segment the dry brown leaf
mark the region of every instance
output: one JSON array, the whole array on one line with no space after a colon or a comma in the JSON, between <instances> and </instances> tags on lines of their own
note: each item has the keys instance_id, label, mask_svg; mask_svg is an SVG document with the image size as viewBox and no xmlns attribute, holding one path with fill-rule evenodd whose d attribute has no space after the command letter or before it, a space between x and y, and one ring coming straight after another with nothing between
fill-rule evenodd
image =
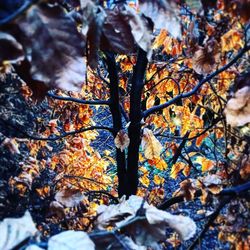
<instances>
[{"instance_id":1,"label":"dry brown leaf","mask_svg":"<svg viewBox=\"0 0 250 250\"><path fill-rule=\"evenodd\" d=\"M225 0L224 2L225 10L230 13L234 16L238 18L239 16L243 22L247 22L249 20L250 16L250 1L248 0Z\"/></svg>"},{"instance_id":2,"label":"dry brown leaf","mask_svg":"<svg viewBox=\"0 0 250 250\"><path fill-rule=\"evenodd\" d=\"M248 180L250 177L250 161L249 157L245 157L242 162L242 166L240 170L240 174L241 176L244 180Z\"/></svg>"},{"instance_id":3,"label":"dry brown leaf","mask_svg":"<svg viewBox=\"0 0 250 250\"><path fill-rule=\"evenodd\" d=\"M115 142L115 146L121 150L122 152L125 149L129 146L130 140L127 134L124 130L120 130L117 134L114 141Z\"/></svg>"},{"instance_id":4,"label":"dry brown leaf","mask_svg":"<svg viewBox=\"0 0 250 250\"><path fill-rule=\"evenodd\" d=\"M151 51L151 30L147 26L143 19L133 9L128 6L122 5L121 6L117 6L112 10L107 11L107 17L104 23L103 28L103 36L101 45L103 50L107 49L113 51L117 53L124 54L130 53L135 51L135 43L142 49L147 52L150 57Z\"/></svg>"},{"instance_id":5,"label":"dry brown leaf","mask_svg":"<svg viewBox=\"0 0 250 250\"><path fill-rule=\"evenodd\" d=\"M44 83L50 87L56 87L73 91L79 91L85 79L86 66L83 58L85 46L85 42L78 31L74 22L71 18L67 16L63 9L56 5L52 6L42 4L38 5L34 5L26 11L26 15L22 16L16 20L15 24L18 28L20 30L16 32L15 37L22 45L29 56L27 58L31 64L30 73L33 80Z\"/></svg>"},{"instance_id":6,"label":"dry brown leaf","mask_svg":"<svg viewBox=\"0 0 250 250\"><path fill-rule=\"evenodd\" d=\"M144 128L143 131L143 135L141 144L143 152L144 152L145 158L150 159L159 158L162 148L163 148L161 144L154 135L152 131L150 129L146 128Z\"/></svg>"},{"instance_id":7,"label":"dry brown leaf","mask_svg":"<svg viewBox=\"0 0 250 250\"><path fill-rule=\"evenodd\" d=\"M179 10L175 2L173 1L166 1L156 0L152 1L148 0L139 0L139 4L140 12L142 13L153 21L155 29L166 29L172 36L181 38L181 28L179 18L178 19L179 14Z\"/></svg>"},{"instance_id":8,"label":"dry brown leaf","mask_svg":"<svg viewBox=\"0 0 250 250\"><path fill-rule=\"evenodd\" d=\"M237 90L233 97L229 100L224 111L226 117L227 123L234 127L237 126L243 126L248 123L250 122L250 86L246 86Z\"/></svg>"},{"instance_id":9,"label":"dry brown leaf","mask_svg":"<svg viewBox=\"0 0 250 250\"><path fill-rule=\"evenodd\" d=\"M174 192L173 196L176 196L183 195L185 200L190 200L194 199L196 191L197 191L197 189L195 185L193 180L192 179L188 179L183 181L180 183L180 188L176 191Z\"/></svg>"},{"instance_id":10,"label":"dry brown leaf","mask_svg":"<svg viewBox=\"0 0 250 250\"><path fill-rule=\"evenodd\" d=\"M172 215L168 212L162 211L153 206L150 205L146 202L144 202L142 197L131 195L128 200L122 199L118 205L112 205L108 206L102 205L98 208L97 212L99 215L96 222L97 228L101 229L105 229L110 226L114 226L123 227L123 230L129 235L133 236L134 241L137 245L142 246L150 247L154 249L160 249L159 241L165 240L166 236L166 229L170 227L177 231L180 235L183 240L190 239L194 234L196 230L196 226L191 218L177 215ZM143 203L143 209L145 209L145 219L135 220L131 223L129 223L131 219L135 218L137 212L141 207Z\"/></svg>"},{"instance_id":11,"label":"dry brown leaf","mask_svg":"<svg viewBox=\"0 0 250 250\"><path fill-rule=\"evenodd\" d=\"M1 146L4 146L8 148L12 154L20 154L19 147L18 149L18 144L14 138L5 138L3 142L2 141Z\"/></svg>"},{"instance_id":12,"label":"dry brown leaf","mask_svg":"<svg viewBox=\"0 0 250 250\"><path fill-rule=\"evenodd\" d=\"M214 40L209 40L204 47L199 46L195 52L192 58L192 63L194 71L195 71L199 74L205 75L209 74L215 70L219 59L218 49L218 45L216 41Z\"/></svg>"},{"instance_id":13,"label":"dry brown leaf","mask_svg":"<svg viewBox=\"0 0 250 250\"><path fill-rule=\"evenodd\" d=\"M55 200L60 203L66 207L73 207L79 205L79 203L86 197L77 189L65 189L60 191L55 194Z\"/></svg>"},{"instance_id":14,"label":"dry brown leaf","mask_svg":"<svg viewBox=\"0 0 250 250\"><path fill-rule=\"evenodd\" d=\"M61 218L61 219L65 217L65 213L63 205L57 201L53 201L50 203L49 210L50 215L55 215L59 218Z\"/></svg>"}]
</instances>

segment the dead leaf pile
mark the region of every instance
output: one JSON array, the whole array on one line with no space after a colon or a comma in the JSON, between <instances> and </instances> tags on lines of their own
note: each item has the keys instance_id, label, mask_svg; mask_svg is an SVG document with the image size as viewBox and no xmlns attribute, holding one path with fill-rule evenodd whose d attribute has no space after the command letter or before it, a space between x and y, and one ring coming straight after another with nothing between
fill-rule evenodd
<instances>
[{"instance_id":1,"label":"dead leaf pile","mask_svg":"<svg viewBox=\"0 0 250 250\"><path fill-rule=\"evenodd\" d=\"M129 200L122 199L118 205L112 205L108 206L102 205L97 209L98 217L96 223L96 227L99 229L107 229L109 226L123 228L127 235L132 236L136 245L141 246L150 247L153 249L160 249L159 241L160 242L166 239L166 228L170 227L176 231L180 236L182 240L187 240L194 236L196 230L196 226L194 222L191 218L180 215L173 215L167 212L162 211L151 205L143 201L143 198L136 196L130 196ZM143 209L145 216L136 216L139 210Z\"/></svg>"}]
</instances>

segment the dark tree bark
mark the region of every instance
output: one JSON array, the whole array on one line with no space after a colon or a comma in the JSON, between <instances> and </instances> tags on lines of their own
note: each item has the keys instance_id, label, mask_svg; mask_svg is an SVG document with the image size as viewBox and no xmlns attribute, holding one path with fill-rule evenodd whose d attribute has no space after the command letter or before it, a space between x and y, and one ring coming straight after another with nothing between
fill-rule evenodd
<instances>
[{"instance_id":1,"label":"dark tree bark","mask_svg":"<svg viewBox=\"0 0 250 250\"><path fill-rule=\"evenodd\" d=\"M119 98L119 81L114 54L112 53L107 52L106 55L107 59L106 61L108 68L110 83L110 104L109 106L111 111L113 122L113 132L114 138L115 138L117 134L122 128L122 115L120 107ZM119 197L123 196L126 192L126 164L125 151L121 152L121 150L117 148L116 149L117 173L119 186L118 184L118 193Z\"/></svg>"},{"instance_id":2,"label":"dark tree bark","mask_svg":"<svg viewBox=\"0 0 250 250\"><path fill-rule=\"evenodd\" d=\"M136 194L138 185L138 174L139 152L139 148L141 140L141 121L142 117L141 104L141 97L144 84L144 78L148 60L147 59L147 53L141 49L140 49L138 53L136 66L135 66L131 83L130 108L130 125L128 130L128 134L130 139L130 142L128 150L127 167L126 186L126 196L128 197L133 194Z\"/></svg>"}]
</instances>

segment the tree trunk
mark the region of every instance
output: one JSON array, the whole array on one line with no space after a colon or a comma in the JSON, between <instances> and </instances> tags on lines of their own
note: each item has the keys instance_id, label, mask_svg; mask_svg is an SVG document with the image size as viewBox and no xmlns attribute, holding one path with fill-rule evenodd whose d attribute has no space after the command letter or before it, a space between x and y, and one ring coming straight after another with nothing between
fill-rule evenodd
<instances>
[{"instance_id":1,"label":"tree trunk","mask_svg":"<svg viewBox=\"0 0 250 250\"><path fill-rule=\"evenodd\" d=\"M128 130L128 134L130 139L130 142L128 150L127 167L126 184L126 196L128 197L133 194L136 194L138 185L138 172L139 152L139 148L141 140L141 120L142 116L141 105L141 97L144 84L144 80L147 63L147 54L143 50L139 49L139 53L138 53L136 66L135 66L131 83L130 108L130 125Z\"/></svg>"},{"instance_id":2,"label":"tree trunk","mask_svg":"<svg viewBox=\"0 0 250 250\"><path fill-rule=\"evenodd\" d=\"M119 102L119 82L116 65L115 58L113 54L114 53L106 53L107 59L106 63L107 63L109 75L110 83L110 108L112 116L113 122L113 131L114 138L115 138L117 134L122 128L122 117ZM121 150L117 148L116 149L116 159L117 165L118 187L118 193L119 197L123 196L126 192L126 166L125 151L121 152Z\"/></svg>"}]
</instances>

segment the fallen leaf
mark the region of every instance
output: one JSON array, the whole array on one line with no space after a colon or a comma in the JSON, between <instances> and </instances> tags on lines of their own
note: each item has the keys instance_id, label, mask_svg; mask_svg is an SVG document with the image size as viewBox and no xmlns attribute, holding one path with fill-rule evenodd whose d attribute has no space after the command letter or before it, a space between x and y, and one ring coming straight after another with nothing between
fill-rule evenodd
<instances>
[{"instance_id":1,"label":"fallen leaf","mask_svg":"<svg viewBox=\"0 0 250 250\"><path fill-rule=\"evenodd\" d=\"M215 70L218 62L219 60L218 45L216 41L215 40L211 40L207 42L204 47L199 46L195 52L192 58L192 63L194 71L195 71L199 74L201 74L205 75L209 74Z\"/></svg>"},{"instance_id":2,"label":"fallen leaf","mask_svg":"<svg viewBox=\"0 0 250 250\"><path fill-rule=\"evenodd\" d=\"M22 218L7 218L0 222L0 230L1 234L0 247L1 250L8 250L13 248L25 239L31 236L34 236L37 231L37 230L30 214L27 210Z\"/></svg>"},{"instance_id":3,"label":"fallen leaf","mask_svg":"<svg viewBox=\"0 0 250 250\"><path fill-rule=\"evenodd\" d=\"M239 126L243 126L248 123L250 122L250 86L246 86L237 90L233 97L228 101L226 107L224 111L226 118L227 123L234 127Z\"/></svg>"},{"instance_id":4,"label":"fallen leaf","mask_svg":"<svg viewBox=\"0 0 250 250\"><path fill-rule=\"evenodd\" d=\"M136 12L136 11L128 6L122 5L117 6L112 10L107 11L107 17L105 20L103 27L103 36L101 46L103 50L110 50L120 54L127 54L135 51L135 43L142 49L148 53L149 58L151 54L151 30L147 26L145 22Z\"/></svg>"},{"instance_id":5,"label":"fallen leaf","mask_svg":"<svg viewBox=\"0 0 250 250\"><path fill-rule=\"evenodd\" d=\"M130 140L127 134L124 130L120 130L117 134L114 141L115 142L115 146L121 150L121 151L125 151L123 150L125 149L129 146Z\"/></svg>"},{"instance_id":6,"label":"fallen leaf","mask_svg":"<svg viewBox=\"0 0 250 250\"><path fill-rule=\"evenodd\" d=\"M97 210L98 216L96 224L99 229L106 229L107 227L114 226L122 227L124 232L129 236L133 237L134 241L137 245L142 246L150 247L154 249L160 249L160 244L158 243L166 239L166 229L170 227L177 231L183 240L187 240L191 238L194 234L196 230L196 226L191 218L179 215L173 215L167 212L160 210L144 201L142 197L131 195L128 200L122 199L119 204L115 205L106 206L102 204ZM136 221L136 215L139 209L142 209L142 203L143 205L143 209L145 212L145 218L141 218Z\"/></svg>"},{"instance_id":7,"label":"fallen leaf","mask_svg":"<svg viewBox=\"0 0 250 250\"><path fill-rule=\"evenodd\" d=\"M95 250L95 246L94 242L90 239L87 233L81 231L77 231L70 230L66 231L51 237L48 242L48 250L53 250L57 249L64 250L81 250L86 249L91 250Z\"/></svg>"},{"instance_id":8,"label":"fallen leaf","mask_svg":"<svg viewBox=\"0 0 250 250\"><path fill-rule=\"evenodd\" d=\"M50 87L56 87L73 91L79 91L85 79L86 66L83 58L85 46L85 42L78 31L73 20L65 14L64 10L57 5L51 6L44 4L40 4L38 5L34 5L26 11L26 15L22 16L16 20L15 25L19 28L19 32L15 34L15 38L20 42L29 56L27 57L31 65L30 72L33 80L39 81L44 83Z\"/></svg>"},{"instance_id":9,"label":"fallen leaf","mask_svg":"<svg viewBox=\"0 0 250 250\"><path fill-rule=\"evenodd\" d=\"M141 13L142 13L147 17L151 19L154 24L154 28L157 29L166 29L172 36L176 38L180 38L181 36L181 28L179 18L178 19L179 14L179 10L175 2L173 1L166 1L156 0L152 1L148 0L139 0L139 8Z\"/></svg>"},{"instance_id":10,"label":"fallen leaf","mask_svg":"<svg viewBox=\"0 0 250 250\"><path fill-rule=\"evenodd\" d=\"M66 207L73 207L78 205L85 197L78 189L65 189L60 191L55 194L55 200L60 203Z\"/></svg>"},{"instance_id":11,"label":"fallen leaf","mask_svg":"<svg viewBox=\"0 0 250 250\"><path fill-rule=\"evenodd\" d=\"M145 158L149 159L158 158L160 157L160 155L162 148L163 148L161 144L156 138L151 130L147 128L144 128L143 131L142 141L141 144L143 152L144 152Z\"/></svg>"}]
</instances>

